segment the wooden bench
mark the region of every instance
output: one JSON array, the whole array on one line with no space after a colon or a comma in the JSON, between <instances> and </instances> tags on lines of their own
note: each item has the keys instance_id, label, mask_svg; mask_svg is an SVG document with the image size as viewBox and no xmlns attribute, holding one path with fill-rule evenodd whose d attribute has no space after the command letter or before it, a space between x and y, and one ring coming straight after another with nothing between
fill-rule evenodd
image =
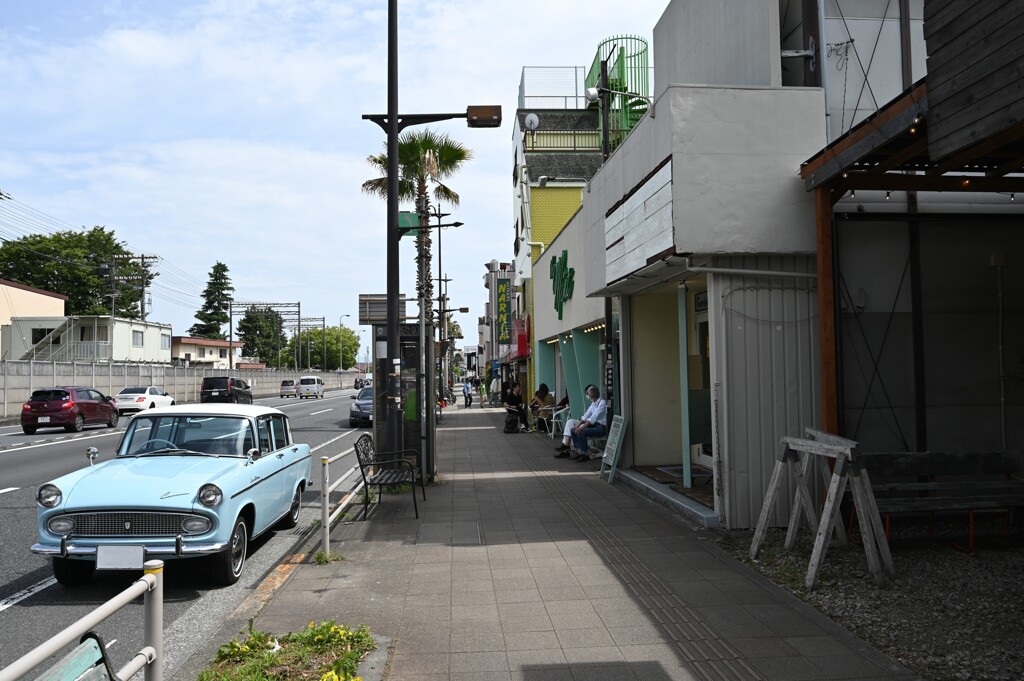
<instances>
[{"instance_id":1,"label":"wooden bench","mask_svg":"<svg viewBox=\"0 0 1024 681\"><path fill-rule=\"evenodd\" d=\"M53 666L37 677L35 681L62 681L66 679L73 679L77 681L114 681L118 678L111 667L102 641L97 634L90 632L83 636L78 645Z\"/></svg>"},{"instance_id":2,"label":"wooden bench","mask_svg":"<svg viewBox=\"0 0 1024 681\"><path fill-rule=\"evenodd\" d=\"M418 460L419 451L412 449L406 449L393 452L376 452L373 439L369 434L363 434L357 440L354 446L358 461L358 466L366 489L364 497L364 521L367 517L370 499L369 488L376 487L380 496L381 488L404 484L410 484L416 519L419 519L415 491L416 480L418 476L424 501L425 501L425 485L423 472L409 459Z\"/></svg>"},{"instance_id":3,"label":"wooden bench","mask_svg":"<svg viewBox=\"0 0 1024 681\"><path fill-rule=\"evenodd\" d=\"M936 512L966 512L968 516L968 545L965 550L971 552L974 547L974 517L976 511L1005 510L1008 525L1012 509L1024 505L1024 479L1020 476L1024 468L1024 457L1019 453L995 452L973 453L917 452L897 452L893 453L863 453L859 455L860 462L868 472L879 512L884 518L886 537L890 537L892 516L896 514L928 514L930 519Z\"/></svg>"}]
</instances>

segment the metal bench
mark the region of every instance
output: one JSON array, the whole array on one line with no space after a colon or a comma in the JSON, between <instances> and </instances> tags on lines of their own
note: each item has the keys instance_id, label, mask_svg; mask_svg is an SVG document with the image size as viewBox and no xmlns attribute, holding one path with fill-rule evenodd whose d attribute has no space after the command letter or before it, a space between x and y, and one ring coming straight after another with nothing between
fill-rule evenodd
<instances>
[{"instance_id":1,"label":"metal bench","mask_svg":"<svg viewBox=\"0 0 1024 681\"><path fill-rule=\"evenodd\" d=\"M358 461L358 466L365 488L363 520L367 517L370 498L369 487L377 487L379 496L381 488L404 484L410 484L416 519L418 519L418 510L415 492L415 484L418 476L424 501L425 501L425 485L423 472L407 457L411 455L414 460L418 459L419 451L412 449L405 449L393 452L376 452L373 439L369 434L363 434L357 440L354 446Z\"/></svg>"},{"instance_id":2,"label":"metal bench","mask_svg":"<svg viewBox=\"0 0 1024 681\"><path fill-rule=\"evenodd\" d=\"M83 636L79 645L72 650L53 666L37 677L35 681L59 681L65 679L74 679L78 681L114 681L119 678L114 672L111 667L105 651L105 647L98 635L90 631Z\"/></svg>"},{"instance_id":3,"label":"metal bench","mask_svg":"<svg viewBox=\"0 0 1024 681\"><path fill-rule=\"evenodd\" d=\"M965 550L970 553L974 547L974 512L985 510L1001 510L1007 512L1007 522L1011 509L1024 505L1024 479L1020 476L1024 467L1024 457L1019 453L997 452L967 453L918 452L897 452L893 453L862 453L859 460L871 476L871 485L879 512L884 519L886 537L890 536L892 516L896 514L933 514L937 512L966 512L968 516L968 544Z\"/></svg>"}]
</instances>

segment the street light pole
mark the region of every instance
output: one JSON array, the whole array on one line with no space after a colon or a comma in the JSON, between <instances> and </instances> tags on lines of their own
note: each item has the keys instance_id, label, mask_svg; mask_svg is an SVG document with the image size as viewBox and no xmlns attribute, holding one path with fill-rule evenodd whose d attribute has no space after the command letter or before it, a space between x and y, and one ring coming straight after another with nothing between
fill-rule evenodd
<instances>
[{"instance_id":1,"label":"street light pole","mask_svg":"<svg viewBox=\"0 0 1024 681\"><path fill-rule=\"evenodd\" d=\"M401 130L408 126L461 118L465 118L469 127L501 127L501 105L468 106L465 113L421 114L398 115L398 107L397 0L388 0L388 111L386 115L364 114L363 119L374 121L387 133L387 255L386 259L387 273L387 358L386 441L377 450L395 451L402 448L400 401L400 371L398 306L400 297L399 276L399 255L398 198L399 180L398 137Z\"/></svg>"}]
</instances>

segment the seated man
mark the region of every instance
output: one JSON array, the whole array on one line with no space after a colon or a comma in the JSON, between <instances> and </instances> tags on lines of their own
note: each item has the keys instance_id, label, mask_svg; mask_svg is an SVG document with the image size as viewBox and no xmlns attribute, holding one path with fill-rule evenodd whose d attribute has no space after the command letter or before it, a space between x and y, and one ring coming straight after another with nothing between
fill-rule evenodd
<instances>
[{"instance_id":1,"label":"seated man","mask_svg":"<svg viewBox=\"0 0 1024 681\"><path fill-rule=\"evenodd\" d=\"M580 419L569 419L566 424L562 445L557 450L556 458L570 457L570 452L575 451L574 460L581 462L589 460L587 437L599 437L606 434L606 419L607 403L600 395L600 391L596 386L589 385L585 393L592 403ZM570 440L573 445L570 449Z\"/></svg>"},{"instance_id":2,"label":"seated man","mask_svg":"<svg viewBox=\"0 0 1024 681\"><path fill-rule=\"evenodd\" d=\"M530 428L528 418L523 403L521 392L521 385L517 380L513 385L511 390L505 396L503 404L508 411L517 414L520 421L520 427L522 431L530 432Z\"/></svg>"}]
</instances>

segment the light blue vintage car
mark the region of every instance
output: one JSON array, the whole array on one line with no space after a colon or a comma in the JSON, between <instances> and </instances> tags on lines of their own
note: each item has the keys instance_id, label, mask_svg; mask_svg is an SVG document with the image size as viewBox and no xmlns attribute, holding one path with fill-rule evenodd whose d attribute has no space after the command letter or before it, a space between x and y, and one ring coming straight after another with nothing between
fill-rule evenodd
<instances>
[{"instance_id":1,"label":"light blue vintage car","mask_svg":"<svg viewBox=\"0 0 1024 681\"><path fill-rule=\"evenodd\" d=\"M39 542L32 546L32 552L53 557L54 576L64 586L87 582L96 568L140 567L147 558L179 558L210 555L215 581L227 585L237 581L242 571L249 541L274 527L293 528L298 522L301 494L311 483L311 447L293 442L287 415L274 408L249 405L207 404L148 409L131 420L112 460L98 462L42 485L37 492ZM100 456L93 447L88 452L90 462Z\"/></svg>"}]
</instances>

